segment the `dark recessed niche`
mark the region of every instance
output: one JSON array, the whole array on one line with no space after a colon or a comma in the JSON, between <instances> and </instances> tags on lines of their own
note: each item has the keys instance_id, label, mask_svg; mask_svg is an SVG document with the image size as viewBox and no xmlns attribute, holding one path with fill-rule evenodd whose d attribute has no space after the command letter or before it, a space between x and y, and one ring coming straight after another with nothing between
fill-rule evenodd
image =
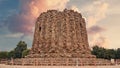
<instances>
[{"instance_id":1,"label":"dark recessed niche","mask_svg":"<svg viewBox=\"0 0 120 68\"><path fill-rule=\"evenodd\" d=\"M82 24L80 22L80 27L83 28Z\"/></svg>"},{"instance_id":2,"label":"dark recessed niche","mask_svg":"<svg viewBox=\"0 0 120 68\"><path fill-rule=\"evenodd\" d=\"M41 27L39 27L39 31L41 31Z\"/></svg>"}]
</instances>

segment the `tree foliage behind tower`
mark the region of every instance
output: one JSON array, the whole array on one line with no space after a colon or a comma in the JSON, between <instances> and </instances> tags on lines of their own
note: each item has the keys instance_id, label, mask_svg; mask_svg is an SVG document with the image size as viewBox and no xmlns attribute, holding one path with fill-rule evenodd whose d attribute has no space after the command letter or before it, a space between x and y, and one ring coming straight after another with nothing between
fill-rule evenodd
<instances>
[{"instance_id":1,"label":"tree foliage behind tower","mask_svg":"<svg viewBox=\"0 0 120 68\"><path fill-rule=\"evenodd\" d=\"M22 56L22 52L27 49L27 45L24 41L20 41L17 45L18 46L14 49L15 57L16 58L21 58Z\"/></svg>"},{"instance_id":2,"label":"tree foliage behind tower","mask_svg":"<svg viewBox=\"0 0 120 68\"><path fill-rule=\"evenodd\" d=\"M102 47L94 46L92 52L93 55L96 55L97 58L110 59L108 60L113 59L117 59L116 57L118 56L118 60L119 58L120 60L120 51L112 49L106 49Z\"/></svg>"}]
</instances>

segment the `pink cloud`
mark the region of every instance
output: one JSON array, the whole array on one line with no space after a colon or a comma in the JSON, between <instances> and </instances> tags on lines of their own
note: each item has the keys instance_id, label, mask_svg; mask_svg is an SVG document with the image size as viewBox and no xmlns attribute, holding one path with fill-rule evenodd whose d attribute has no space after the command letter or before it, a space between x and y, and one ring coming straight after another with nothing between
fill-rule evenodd
<instances>
[{"instance_id":1,"label":"pink cloud","mask_svg":"<svg viewBox=\"0 0 120 68\"><path fill-rule=\"evenodd\" d=\"M91 35L95 34L100 33L106 30L106 29L102 27L95 25L97 26L93 26L91 27L87 30L90 35Z\"/></svg>"},{"instance_id":2,"label":"pink cloud","mask_svg":"<svg viewBox=\"0 0 120 68\"><path fill-rule=\"evenodd\" d=\"M62 0L64 1L58 0L20 0L20 12L18 14L12 15L9 19L8 25L8 29L12 32L17 33L23 33L24 35L28 35L33 33L34 25L38 16L40 15L40 13L44 12L50 9L52 9L63 10L66 6L66 5L69 0Z\"/></svg>"},{"instance_id":3,"label":"pink cloud","mask_svg":"<svg viewBox=\"0 0 120 68\"><path fill-rule=\"evenodd\" d=\"M102 27L101 27L96 24L100 23L98 22L106 18L106 15L109 5L107 2L99 1L94 1L92 4L87 6L86 9L89 15L87 18L87 23L88 21L87 25L89 37L90 39L91 37L90 42L91 47L92 46L96 45L101 46L107 48L110 46L108 44L109 42L106 37L102 35L102 32L106 30L104 26Z\"/></svg>"}]
</instances>

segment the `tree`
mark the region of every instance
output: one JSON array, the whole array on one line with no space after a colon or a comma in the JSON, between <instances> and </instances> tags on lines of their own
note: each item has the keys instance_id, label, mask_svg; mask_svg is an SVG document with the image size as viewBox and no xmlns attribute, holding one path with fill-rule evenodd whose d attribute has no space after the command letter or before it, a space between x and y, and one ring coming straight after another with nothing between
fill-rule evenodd
<instances>
[{"instance_id":1,"label":"tree","mask_svg":"<svg viewBox=\"0 0 120 68\"><path fill-rule=\"evenodd\" d=\"M108 60L112 59L116 59L116 50L112 49L106 49L102 47L94 46L92 52L93 55L96 55L97 58L110 59ZM120 53L119 51L118 54L119 53ZM119 55L120 55L120 54L119 54Z\"/></svg>"},{"instance_id":2,"label":"tree","mask_svg":"<svg viewBox=\"0 0 120 68\"><path fill-rule=\"evenodd\" d=\"M26 51L25 49L22 53L22 57L24 57L28 55L30 50L28 48Z\"/></svg>"},{"instance_id":3,"label":"tree","mask_svg":"<svg viewBox=\"0 0 120 68\"><path fill-rule=\"evenodd\" d=\"M21 58L22 56L22 52L27 49L27 45L24 41L20 41L17 45L17 46L14 50L15 54L15 58Z\"/></svg>"},{"instance_id":4,"label":"tree","mask_svg":"<svg viewBox=\"0 0 120 68\"><path fill-rule=\"evenodd\" d=\"M29 50L27 49L27 45L24 41L20 41L17 45L15 49L14 47L14 50L9 51L11 52L4 51L0 52L0 59L5 59L18 58L22 58L22 55L24 58L27 54L28 55Z\"/></svg>"},{"instance_id":5,"label":"tree","mask_svg":"<svg viewBox=\"0 0 120 68\"><path fill-rule=\"evenodd\" d=\"M15 58L15 53L13 49L12 51L8 52L8 57L9 59L14 58Z\"/></svg>"},{"instance_id":6,"label":"tree","mask_svg":"<svg viewBox=\"0 0 120 68\"><path fill-rule=\"evenodd\" d=\"M0 59L7 59L8 57L8 52L7 51L3 51L1 52L0 53Z\"/></svg>"},{"instance_id":7,"label":"tree","mask_svg":"<svg viewBox=\"0 0 120 68\"><path fill-rule=\"evenodd\" d=\"M116 59L116 51L113 49L108 49L108 51L110 58L108 59Z\"/></svg>"},{"instance_id":8,"label":"tree","mask_svg":"<svg viewBox=\"0 0 120 68\"><path fill-rule=\"evenodd\" d=\"M120 49L119 47L116 51L116 59L120 59Z\"/></svg>"},{"instance_id":9,"label":"tree","mask_svg":"<svg viewBox=\"0 0 120 68\"><path fill-rule=\"evenodd\" d=\"M92 52L92 54L97 56L99 47L98 46L94 46Z\"/></svg>"},{"instance_id":10,"label":"tree","mask_svg":"<svg viewBox=\"0 0 120 68\"><path fill-rule=\"evenodd\" d=\"M95 46L94 45L92 52L93 55L96 55L97 58L104 58L104 53L105 55L104 51L105 53L105 49L101 47Z\"/></svg>"}]
</instances>

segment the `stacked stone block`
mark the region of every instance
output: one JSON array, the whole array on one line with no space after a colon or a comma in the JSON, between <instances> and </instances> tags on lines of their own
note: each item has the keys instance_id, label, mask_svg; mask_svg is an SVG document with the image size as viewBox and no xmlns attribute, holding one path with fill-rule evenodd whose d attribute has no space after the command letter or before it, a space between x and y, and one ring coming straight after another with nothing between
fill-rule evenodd
<instances>
[{"instance_id":1,"label":"stacked stone block","mask_svg":"<svg viewBox=\"0 0 120 68\"><path fill-rule=\"evenodd\" d=\"M35 25L35 29L34 36L33 45L31 51L31 55L27 56L30 57L34 57L43 58L41 57L47 58L45 57L49 58L54 57L54 58L65 57L70 58L91 57L91 58L96 56L91 55L89 46L88 41L86 27L85 21L81 14L72 10L69 10L65 9L64 11L50 10L49 10L46 12L41 13L41 14L38 18Z\"/></svg>"}]
</instances>

